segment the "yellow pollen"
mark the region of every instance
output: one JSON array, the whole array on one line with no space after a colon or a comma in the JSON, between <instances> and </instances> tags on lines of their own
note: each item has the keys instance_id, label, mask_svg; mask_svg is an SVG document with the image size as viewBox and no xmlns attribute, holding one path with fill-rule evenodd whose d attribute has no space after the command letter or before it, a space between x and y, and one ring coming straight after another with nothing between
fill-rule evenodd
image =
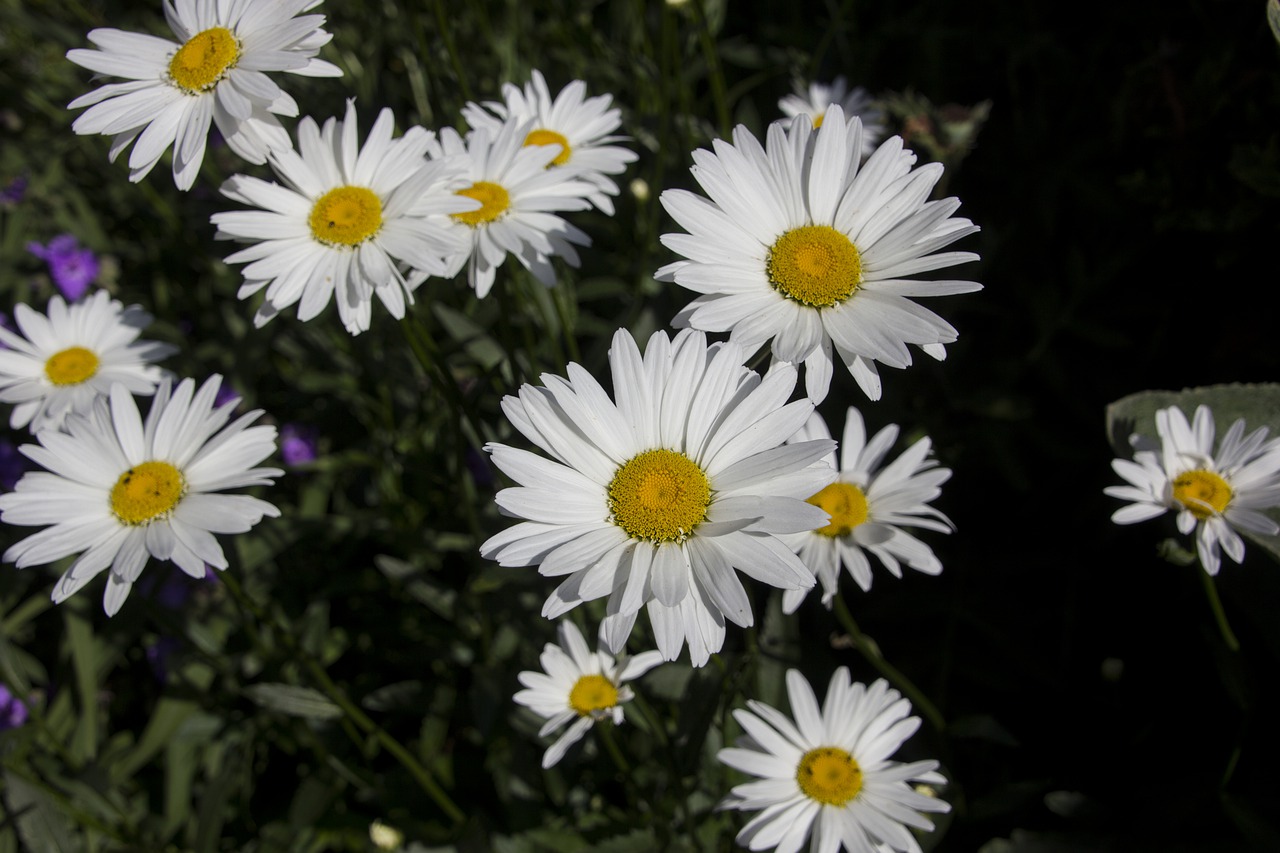
<instances>
[{"instance_id":1,"label":"yellow pollen","mask_svg":"<svg viewBox=\"0 0 1280 853\"><path fill-rule=\"evenodd\" d=\"M686 456L676 451L658 449L643 452L632 458L618 470L608 487L608 502L613 521L631 537L656 542L684 541L705 518L711 498L711 483L700 467Z\"/></svg>"},{"instance_id":2,"label":"yellow pollen","mask_svg":"<svg viewBox=\"0 0 1280 853\"><path fill-rule=\"evenodd\" d=\"M814 130L819 129L822 125L824 121L825 117L825 112L812 119L812 127Z\"/></svg>"},{"instance_id":3,"label":"yellow pollen","mask_svg":"<svg viewBox=\"0 0 1280 853\"><path fill-rule=\"evenodd\" d=\"M539 146L557 144L561 146L561 151L548 165L548 167L564 165L570 158L572 149L566 137L555 131L547 129L537 129L530 132L526 137L524 146Z\"/></svg>"},{"instance_id":4,"label":"yellow pollen","mask_svg":"<svg viewBox=\"0 0 1280 853\"><path fill-rule=\"evenodd\" d=\"M607 679L600 674L582 675L574 685L570 692L569 702L572 709L582 716L589 716L595 712L613 708L618 702L618 689Z\"/></svg>"},{"instance_id":5,"label":"yellow pollen","mask_svg":"<svg viewBox=\"0 0 1280 853\"><path fill-rule=\"evenodd\" d=\"M75 346L56 353L47 360L45 366L45 373L51 383L58 386L77 385L93 377L97 372L100 362L95 353L83 347Z\"/></svg>"},{"instance_id":6,"label":"yellow pollen","mask_svg":"<svg viewBox=\"0 0 1280 853\"><path fill-rule=\"evenodd\" d=\"M834 747L820 747L809 751L800 759L795 778L802 792L808 797L821 803L836 806L843 806L858 795L863 785L863 775L857 761L845 750Z\"/></svg>"},{"instance_id":7,"label":"yellow pollen","mask_svg":"<svg viewBox=\"0 0 1280 853\"><path fill-rule=\"evenodd\" d=\"M811 504L819 507L830 514L832 520L825 526L817 529L813 532L830 537L846 536L856 527L867 521L869 513L869 506L865 494L858 486L841 482L834 482L806 500Z\"/></svg>"},{"instance_id":8,"label":"yellow pollen","mask_svg":"<svg viewBox=\"0 0 1280 853\"><path fill-rule=\"evenodd\" d=\"M811 307L822 308L838 304L852 296L862 281L862 269L859 250L847 237L828 225L811 225L795 228L781 235L770 249L766 265L767 275L772 286L786 297Z\"/></svg>"},{"instance_id":9,"label":"yellow pollen","mask_svg":"<svg viewBox=\"0 0 1280 853\"><path fill-rule=\"evenodd\" d=\"M112 511L119 521L130 526L145 525L156 519L167 518L186 493L186 482L181 472L173 465L160 461L149 461L140 464L123 473L111 491L110 500Z\"/></svg>"},{"instance_id":10,"label":"yellow pollen","mask_svg":"<svg viewBox=\"0 0 1280 853\"><path fill-rule=\"evenodd\" d=\"M229 69L235 66L240 56L240 45L233 33L224 27L215 27L198 33L185 43L175 54L169 64L169 76L174 84L189 94L199 94L216 86Z\"/></svg>"},{"instance_id":11,"label":"yellow pollen","mask_svg":"<svg viewBox=\"0 0 1280 853\"><path fill-rule=\"evenodd\" d=\"M510 206L510 197L505 188L498 184L480 180L467 188L456 192L456 194L477 200L483 204L481 208L472 211L450 214L456 219L473 227L491 222L500 217Z\"/></svg>"},{"instance_id":12,"label":"yellow pollen","mask_svg":"<svg viewBox=\"0 0 1280 853\"><path fill-rule=\"evenodd\" d=\"M308 223L315 240L329 245L354 247L364 242L378 232L382 224L382 204L377 194L367 188L352 186L342 186L329 191L316 201L308 218Z\"/></svg>"},{"instance_id":13,"label":"yellow pollen","mask_svg":"<svg viewBox=\"0 0 1280 853\"><path fill-rule=\"evenodd\" d=\"M1204 520L1223 512L1231 499L1233 493L1231 487L1218 474L1205 470L1194 470L1179 475L1173 482L1173 497L1198 519Z\"/></svg>"}]
</instances>

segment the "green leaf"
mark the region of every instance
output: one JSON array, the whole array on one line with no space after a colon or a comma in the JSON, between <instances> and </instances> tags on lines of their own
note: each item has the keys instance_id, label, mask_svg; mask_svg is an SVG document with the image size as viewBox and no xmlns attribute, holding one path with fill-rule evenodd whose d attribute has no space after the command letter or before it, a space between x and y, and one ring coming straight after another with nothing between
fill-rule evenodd
<instances>
[{"instance_id":1,"label":"green leaf","mask_svg":"<svg viewBox=\"0 0 1280 853\"><path fill-rule=\"evenodd\" d=\"M178 728L198 707L195 701L162 697L159 702L139 741L130 754L113 767L113 774L118 781L126 780L166 747Z\"/></svg>"},{"instance_id":2,"label":"green leaf","mask_svg":"<svg viewBox=\"0 0 1280 853\"><path fill-rule=\"evenodd\" d=\"M72 754L81 759L93 758L97 752L97 704L98 688L96 675L97 655L92 628L86 618L70 606L62 609L68 644L70 648L79 702L79 716L71 746Z\"/></svg>"},{"instance_id":3,"label":"green leaf","mask_svg":"<svg viewBox=\"0 0 1280 853\"><path fill-rule=\"evenodd\" d=\"M278 683L261 683L246 688L244 692L249 698L261 707L291 716L313 719L327 720L342 717L341 709L321 693L311 688Z\"/></svg>"},{"instance_id":4,"label":"green leaf","mask_svg":"<svg viewBox=\"0 0 1280 853\"><path fill-rule=\"evenodd\" d=\"M10 771L4 771L3 784L0 788L4 795L3 799L7 814L13 817L17 832L25 850L64 853L83 849L72 834L71 823L48 794Z\"/></svg>"}]
</instances>

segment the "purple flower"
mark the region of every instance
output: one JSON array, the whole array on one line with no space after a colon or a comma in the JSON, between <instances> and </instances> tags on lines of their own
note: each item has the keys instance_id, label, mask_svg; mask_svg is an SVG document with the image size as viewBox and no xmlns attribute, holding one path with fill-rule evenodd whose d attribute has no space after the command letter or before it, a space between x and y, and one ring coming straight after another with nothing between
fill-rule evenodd
<instances>
[{"instance_id":1,"label":"purple flower","mask_svg":"<svg viewBox=\"0 0 1280 853\"><path fill-rule=\"evenodd\" d=\"M17 176L8 185L0 189L0 206L4 206L15 205L21 202L25 196L28 183L26 176Z\"/></svg>"},{"instance_id":2,"label":"purple flower","mask_svg":"<svg viewBox=\"0 0 1280 853\"><path fill-rule=\"evenodd\" d=\"M226 403L234 400L238 402L241 400L241 396L232 386L230 382L224 381L217 392L214 403L215 407L220 407Z\"/></svg>"},{"instance_id":3,"label":"purple flower","mask_svg":"<svg viewBox=\"0 0 1280 853\"><path fill-rule=\"evenodd\" d=\"M46 261L55 285L68 301L74 301L82 297L99 273L98 261L92 250L80 247L74 235L64 234L52 239L46 246L33 242L27 244L27 250L32 254Z\"/></svg>"},{"instance_id":4,"label":"purple flower","mask_svg":"<svg viewBox=\"0 0 1280 853\"><path fill-rule=\"evenodd\" d=\"M26 470L26 460L13 443L6 438L0 438L0 489L10 492Z\"/></svg>"},{"instance_id":5,"label":"purple flower","mask_svg":"<svg viewBox=\"0 0 1280 853\"><path fill-rule=\"evenodd\" d=\"M318 432L311 426L288 423L282 426L280 430L280 444L282 457L286 465L291 467L305 464L315 461L317 453Z\"/></svg>"},{"instance_id":6,"label":"purple flower","mask_svg":"<svg viewBox=\"0 0 1280 853\"><path fill-rule=\"evenodd\" d=\"M0 683L0 731L17 728L23 725L27 718L28 712L24 703L10 692L4 684Z\"/></svg>"}]
</instances>

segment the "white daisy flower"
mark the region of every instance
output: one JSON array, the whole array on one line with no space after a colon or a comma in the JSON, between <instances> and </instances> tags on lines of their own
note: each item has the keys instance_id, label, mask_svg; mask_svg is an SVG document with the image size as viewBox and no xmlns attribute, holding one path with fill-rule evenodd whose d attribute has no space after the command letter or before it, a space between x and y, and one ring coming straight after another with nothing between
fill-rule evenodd
<instances>
[{"instance_id":1,"label":"white daisy flower","mask_svg":"<svg viewBox=\"0 0 1280 853\"><path fill-rule=\"evenodd\" d=\"M842 848L854 853L876 853L881 850L920 852L920 847L908 827L929 831L934 824L920 812L949 812L950 806L940 799L917 792L907 783L946 784L933 760L904 763L888 760L919 727L921 719L909 716L911 704L881 678L869 686L851 682L848 670L842 666L833 675L821 711L811 686L797 670L788 671L786 681L794 722L781 712L758 701L748 700L750 711L736 710L732 713L747 735L736 748L721 749L717 756L722 763L760 779L734 787L722 807L759 812L738 834L736 841L754 851L773 849L780 853L797 853L813 832L812 851L835 853Z\"/></svg>"},{"instance_id":2,"label":"white daisy flower","mask_svg":"<svg viewBox=\"0 0 1280 853\"><path fill-rule=\"evenodd\" d=\"M544 769L555 765L572 745L580 740L596 722L608 719L616 726L624 721L623 705L635 697L627 682L638 678L663 661L661 655L655 650L617 661L603 650L591 654L578 628L567 620L560 623L558 629L560 645L546 643L540 659L544 672L526 671L519 673L518 679L525 688L514 695L514 702L528 707L547 721L539 731L539 737L545 737L572 721L572 725L545 751L542 763Z\"/></svg>"},{"instance_id":3,"label":"white daisy flower","mask_svg":"<svg viewBox=\"0 0 1280 853\"><path fill-rule=\"evenodd\" d=\"M545 577L567 576L543 606L543 616L555 619L581 602L609 597L601 635L611 652L622 649L641 607L646 605L660 652L673 661L687 640L694 666L701 666L723 645L726 619L743 627L753 624L749 601L735 570L783 590L812 587L815 577L777 537L827 524L828 513L803 501L830 481L834 472L814 463L835 447L831 440L783 444L806 420L814 405L806 400L787 403L796 381L796 368L784 364L762 378L742 365L746 354L735 343L708 345L704 335L687 329L671 340L661 331L651 336L643 358L629 333L619 329L609 352L616 404L585 369L571 362L567 379L545 373L544 387L522 386L518 397L505 397L502 408L515 427L552 458L494 443L487 445L496 466L520 485L500 491L496 500L503 513L526 520L488 539L480 553L506 566L537 565Z\"/></svg>"},{"instance_id":4,"label":"white daisy flower","mask_svg":"<svg viewBox=\"0 0 1280 853\"><path fill-rule=\"evenodd\" d=\"M108 616L117 613L150 557L172 561L193 578L205 578L205 563L224 570L229 565L213 533L245 533L265 516L276 517L280 511L270 503L245 495L218 494L228 489L271 484L281 469L252 467L276 450L275 426L248 426L263 413L255 410L226 425L239 399L214 407L221 377L214 375L196 391L193 379L184 379L174 391L168 381L159 386L144 425L129 390L119 383L84 416L68 417L65 433L46 430L36 436L39 445L24 445L19 450L47 471L26 473L11 493L0 496L0 521L19 526L50 525L8 548L3 557L21 569L80 554L54 587L52 599L59 604L110 566L103 604Z\"/></svg>"},{"instance_id":5,"label":"white daisy flower","mask_svg":"<svg viewBox=\"0 0 1280 853\"><path fill-rule=\"evenodd\" d=\"M819 529L781 537L816 574L823 588L822 603L829 608L838 590L839 571L842 564L865 592L872 587L872 574L867 552L874 554L895 577L902 577L901 564L933 576L941 573L942 565L929 546L902 528L918 527L948 534L953 528L945 515L928 505L953 473L930 456L931 439L922 437L892 463L882 464L900 433L896 424L884 427L868 443L863 418L857 409L849 406L840 447L841 461L837 468L834 452L828 458L829 464L839 472L835 481L807 499L828 512L832 521ZM823 418L815 412L804 427L789 442L831 438ZM788 589L783 596L784 611L789 614L796 610L808 591Z\"/></svg>"},{"instance_id":6,"label":"white daisy flower","mask_svg":"<svg viewBox=\"0 0 1280 853\"><path fill-rule=\"evenodd\" d=\"M66 54L70 61L104 76L124 78L127 82L109 83L69 103L69 109L90 108L72 123L75 133L112 135L111 162L136 139L129 161L131 182L141 180L172 145L175 184L184 191L192 186L204 156L210 124L215 124L232 150L249 162L262 164L269 149L289 146L289 140L276 115L297 116L297 103L263 72L282 71L312 77L341 76L340 68L314 57L332 36L323 30L324 15L297 16L319 5L320 0L164 0L165 17L177 40L113 29L95 29L87 36L99 49L73 49Z\"/></svg>"},{"instance_id":7,"label":"white daisy flower","mask_svg":"<svg viewBox=\"0 0 1280 853\"><path fill-rule=\"evenodd\" d=\"M524 145L559 145L559 152L551 162L551 167L562 167L576 172L578 178L592 185L593 189L587 197L593 206L611 216L614 212L612 198L621 192L616 183L606 176L624 172L628 164L639 158L636 153L615 143L626 141L626 137L612 134L621 126L621 111L610 107L611 95L586 97L586 84L580 80L573 81L552 98L543 75L534 69L531 81L521 88L509 83L502 87L504 102L467 103L462 114L470 127L485 130L496 137L505 121L532 122L532 129L525 135Z\"/></svg>"},{"instance_id":8,"label":"white daisy flower","mask_svg":"<svg viewBox=\"0 0 1280 853\"><path fill-rule=\"evenodd\" d=\"M222 194L260 210L223 212L211 216L219 238L254 244L227 257L227 263L246 263L238 296L243 299L266 288L265 300L253 320L260 328L286 308L299 302L298 317L304 321L315 318L335 296L342 323L353 336L370 328L372 297L376 296L396 319L402 318L415 286L426 276L445 273L445 258L466 250L466 241L452 227L447 215L479 207L476 202L453 192L466 183L460 177L463 164L457 157L430 161L424 156L435 135L419 127L412 127L402 138L392 139L394 120L390 109L382 109L363 146L359 146L354 101L348 101L345 120L328 119L322 129L308 116L298 126L299 152L289 148L272 151L268 159L285 186L238 174L222 186ZM400 261L424 273L411 285L396 265Z\"/></svg>"},{"instance_id":9,"label":"white daisy flower","mask_svg":"<svg viewBox=\"0 0 1280 853\"><path fill-rule=\"evenodd\" d=\"M1176 405L1156 412L1156 424L1161 446L1159 451L1142 449L1135 453L1133 460L1113 459L1112 468L1130 485L1106 487L1107 495L1132 502L1111 515L1114 523L1129 524L1159 516L1171 509L1176 510L1176 525L1182 534L1195 533L1196 547L1202 566L1212 576L1220 569L1220 547L1235 563L1242 563L1246 547L1237 530L1261 536L1276 536L1280 526L1258 510L1280 505L1280 437L1267 441L1268 428L1262 427L1245 436L1245 419L1236 419L1214 452L1215 427L1211 410L1202 404L1195 411L1192 424ZM1143 439L1135 434L1130 441L1139 446Z\"/></svg>"},{"instance_id":10,"label":"white daisy flower","mask_svg":"<svg viewBox=\"0 0 1280 853\"><path fill-rule=\"evenodd\" d=\"M926 201L944 168L936 162L911 170L916 158L895 135L860 166L863 129L856 117L846 121L839 105L831 105L821 131L815 132L803 117L786 132L777 121L770 126L765 148L742 125L735 130L733 145L716 139L713 152L695 151L693 173L711 200L680 190L668 190L660 197L669 214L690 233L663 234L662 243L687 258L662 268L657 275L702 294L679 313L673 324L729 334L749 352L771 339L774 359L806 365L806 393L818 403L827 395L833 367L832 347L870 399L879 399L882 387L874 362L901 368L911 364L910 343L941 360L957 333L951 325L907 297L948 295L979 290L982 285L967 281L918 281L905 277L977 259L973 252L935 252L978 229L967 220L950 216L960 206L957 199Z\"/></svg>"},{"instance_id":11,"label":"white daisy flower","mask_svg":"<svg viewBox=\"0 0 1280 853\"><path fill-rule=\"evenodd\" d=\"M794 94L785 95L778 103L779 110L787 116L783 121L783 128L789 128L797 116L806 115L815 129L820 128L824 122L828 108L834 104L840 106L846 118L857 116L863 124L862 157L870 154L885 130L882 112L875 108L867 90L862 87L849 88L847 79L842 75L837 77L829 84L812 82L806 87L800 80L794 83Z\"/></svg>"},{"instance_id":12,"label":"white daisy flower","mask_svg":"<svg viewBox=\"0 0 1280 853\"><path fill-rule=\"evenodd\" d=\"M120 383L132 394L151 395L166 372L150 363L176 353L176 346L137 338L153 318L139 306L125 307L101 289L80 302L67 305L59 295L50 298L47 317L20 303L13 309L17 332L0 326L0 401L16 404L9 422L14 429L29 426L32 432L60 428L67 413L87 413L96 399L107 394L113 384Z\"/></svg>"}]
</instances>

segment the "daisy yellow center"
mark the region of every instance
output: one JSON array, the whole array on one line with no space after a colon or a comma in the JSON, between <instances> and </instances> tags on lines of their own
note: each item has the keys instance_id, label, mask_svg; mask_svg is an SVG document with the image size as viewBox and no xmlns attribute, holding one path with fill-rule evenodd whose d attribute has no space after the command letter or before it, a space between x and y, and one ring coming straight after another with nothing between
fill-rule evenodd
<instances>
[{"instance_id":1,"label":"daisy yellow center","mask_svg":"<svg viewBox=\"0 0 1280 853\"><path fill-rule=\"evenodd\" d=\"M53 354L45 363L45 374L51 383L58 386L76 385L90 379L97 373L100 363L99 359L95 353L83 347L74 346Z\"/></svg>"},{"instance_id":2,"label":"daisy yellow center","mask_svg":"<svg viewBox=\"0 0 1280 853\"><path fill-rule=\"evenodd\" d=\"M862 280L861 255L856 246L844 235L830 226L810 225L796 228L781 235L770 249L766 265L768 278L773 287L788 298L808 306L818 308L830 307L846 300L855 292Z\"/></svg>"},{"instance_id":3,"label":"daisy yellow center","mask_svg":"<svg viewBox=\"0 0 1280 853\"><path fill-rule=\"evenodd\" d=\"M175 54L169 64L169 76L177 86L190 94L198 94L215 86L230 68L234 67L240 56L240 45L231 31L223 27L215 27L200 32L187 41Z\"/></svg>"},{"instance_id":4,"label":"daisy yellow center","mask_svg":"<svg viewBox=\"0 0 1280 853\"><path fill-rule=\"evenodd\" d=\"M378 232L382 224L382 206L380 198L372 191L366 188L353 186L342 186L329 191L316 201L308 218L308 224L315 239L326 244L354 247L364 242Z\"/></svg>"},{"instance_id":5,"label":"daisy yellow center","mask_svg":"<svg viewBox=\"0 0 1280 853\"><path fill-rule=\"evenodd\" d=\"M859 487L848 483L836 482L827 486L806 500L811 504L817 506L830 514L831 520L826 526L816 529L816 533L831 537L839 537L847 535L856 527L867 521L869 513L869 506L865 495Z\"/></svg>"},{"instance_id":6,"label":"daisy yellow center","mask_svg":"<svg viewBox=\"0 0 1280 853\"><path fill-rule=\"evenodd\" d=\"M695 527L705 519L711 496L710 482L701 468L686 456L676 451L658 449L643 452L632 458L618 470L608 487L608 501L614 522L632 537L657 542L684 541Z\"/></svg>"},{"instance_id":7,"label":"daisy yellow center","mask_svg":"<svg viewBox=\"0 0 1280 853\"><path fill-rule=\"evenodd\" d=\"M1225 480L1215 473L1204 470L1194 470L1179 475L1173 482L1173 497L1190 511L1196 518L1203 520L1222 513L1227 506L1232 496L1232 490Z\"/></svg>"},{"instance_id":8,"label":"daisy yellow center","mask_svg":"<svg viewBox=\"0 0 1280 853\"><path fill-rule=\"evenodd\" d=\"M495 183L480 180L467 188L457 191L456 194L477 200L483 205L477 210L451 214L453 218L473 227L491 222L500 217L510 206L510 196L504 187Z\"/></svg>"},{"instance_id":9,"label":"daisy yellow center","mask_svg":"<svg viewBox=\"0 0 1280 853\"><path fill-rule=\"evenodd\" d=\"M796 770L796 780L802 792L811 799L827 805L843 806L858 795L863 785L863 774L857 761L845 750L834 747L821 747L808 751L801 759Z\"/></svg>"},{"instance_id":10,"label":"daisy yellow center","mask_svg":"<svg viewBox=\"0 0 1280 853\"><path fill-rule=\"evenodd\" d=\"M561 151L551 162L549 166L560 166L567 162L571 155L571 147L566 137L555 131L547 129L537 129L530 132L526 137L524 146L538 146L556 144L561 145Z\"/></svg>"},{"instance_id":11,"label":"daisy yellow center","mask_svg":"<svg viewBox=\"0 0 1280 853\"><path fill-rule=\"evenodd\" d=\"M819 129L822 125L824 121L825 117L825 112L815 117L812 122L812 127L814 130Z\"/></svg>"},{"instance_id":12,"label":"daisy yellow center","mask_svg":"<svg viewBox=\"0 0 1280 853\"><path fill-rule=\"evenodd\" d=\"M604 676L598 674L582 675L570 691L569 701L571 708L581 716L589 716L595 712L612 708L618 703L618 689Z\"/></svg>"},{"instance_id":13,"label":"daisy yellow center","mask_svg":"<svg viewBox=\"0 0 1280 853\"><path fill-rule=\"evenodd\" d=\"M112 511L119 521L130 526L144 525L156 519L167 517L174 509L186 492L186 482L181 472L173 465L160 461L148 461L133 467L122 474L111 491L110 500Z\"/></svg>"}]
</instances>

